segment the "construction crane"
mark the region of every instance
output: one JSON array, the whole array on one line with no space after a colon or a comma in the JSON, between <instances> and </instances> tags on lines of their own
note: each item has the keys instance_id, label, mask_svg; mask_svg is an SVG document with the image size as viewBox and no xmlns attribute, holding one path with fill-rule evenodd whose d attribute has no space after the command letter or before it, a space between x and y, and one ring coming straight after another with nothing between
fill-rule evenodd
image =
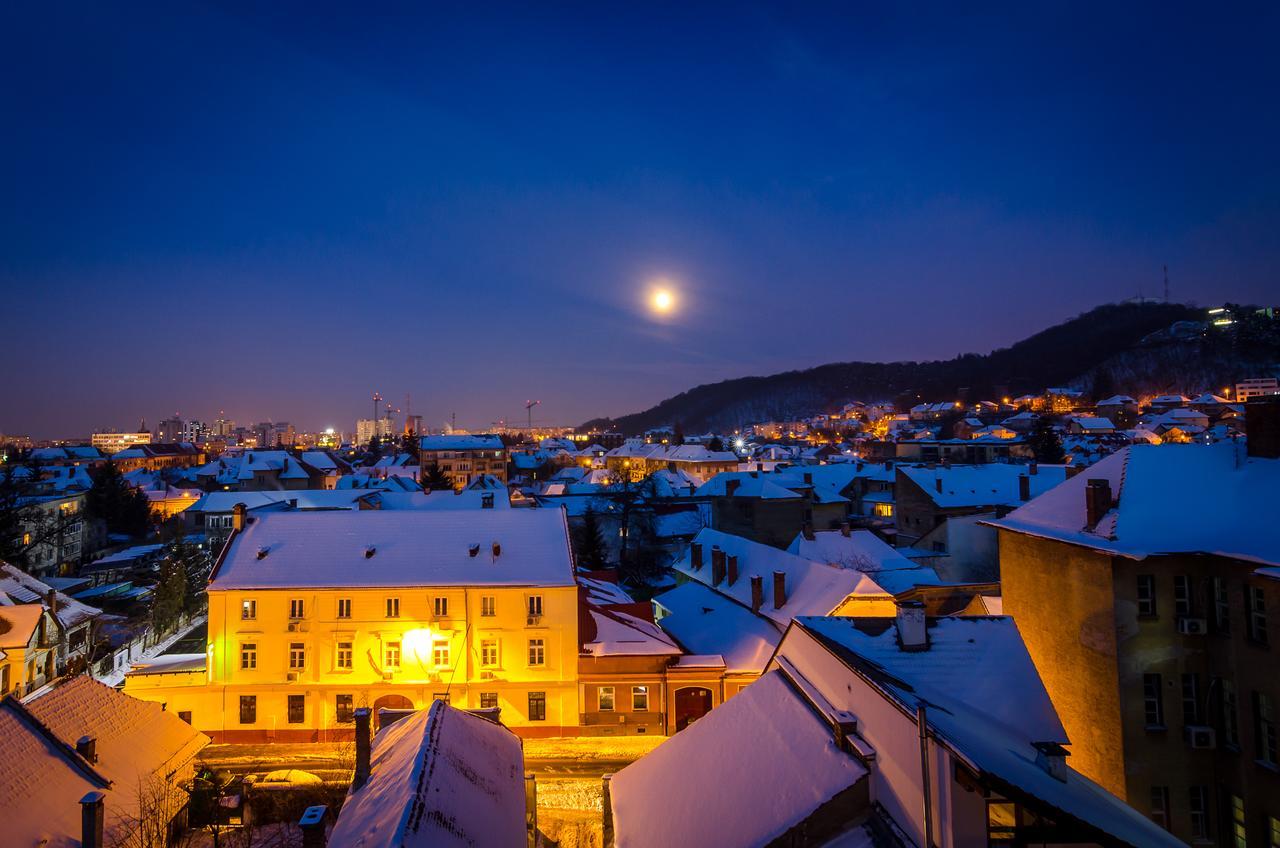
<instances>
[{"instance_id":1,"label":"construction crane","mask_svg":"<svg viewBox=\"0 0 1280 848\"><path fill-rule=\"evenodd\" d=\"M529 436L532 432L532 411L534 407L541 404L541 400L528 400L525 405L528 417L528 424Z\"/></svg>"}]
</instances>

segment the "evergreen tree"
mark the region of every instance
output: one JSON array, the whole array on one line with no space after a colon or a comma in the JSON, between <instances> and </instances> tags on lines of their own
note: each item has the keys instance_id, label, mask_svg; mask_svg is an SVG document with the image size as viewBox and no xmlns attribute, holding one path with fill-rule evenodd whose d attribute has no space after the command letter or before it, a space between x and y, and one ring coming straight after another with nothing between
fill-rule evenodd
<instances>
[{"instance_id":1,"label":"evergreen tree","mask_svg":"<svg viewBox=\"0 0 1280 848\"><path fill-rule=\"evenodd\" d=\"M438 464L434 463L423 473L420 481L426 491L442 491L454 489L453 482L449 475L440 468Z\"/></svg>"},{"instance_id":2,"label":"evergreen tree","mask_svg":"<svg viewBox=\"0 0 1280 848\"><path fill-rule=\"evenodd\" d=\"M183 609L187 593L187 576L180 563L169 557L161 563L159 580L154 590L152 605L152 618L157 631L164 632L171 628L178 618Z\"/></svg>"},{"instance_id":3,"label":"evergreen tree","mask_svg":"<svg viewBox=\"0 0 1280 848\"><path fill-rule=\"evenodd\" d=\"M717 452L721 452L725 450L725 447L721 439L717 435L709 441L707 447L709 451Z\"/></svg>"},{"instance_id":4,"label":"evergreen tree","mask_svg":"<svg viewBox=\"0 0 1280 848\"><path fill-rule=\"evenodd\" d=\"M1065 462L1065 454L1061 438L1053 428L1052 423L1049 418L1041 416L1036 422L1029 437L1029 444L1038 462L1049 464L1060 464Z\"/></svg>"},{"instance_id":5,"label":"evergreen tree","mask_svg":"<svg viewBox=\"0 0 1280 848\"><path fill-rule=\"evenodd\" d=\"M400 451L410 455L416 460L419 455L419 437L415 431L409 431L402 436L401 440Z\"/></svg>"},{"instance_id":6,"label":"evergreen tree","mask_svg":"<svg viewBox=\"0 0 1280 848\"><path fill-rule=\"evenodd\" d=\"M144 535L152 525L150 505L145 493L127 482L113 463L108 462L91 472L92 485L86 493L86 516L105 522L108 533L118 533L136 537Z\"/></svg>"},{"instance_id":7,"label":"evergreen tree","mask_svg":"<svg viewBox=\"0 0 1280 848\"><path fill-rule=\"evenodd\" d=\"M585 569L594 570L607 567L608 555L598 517L593 507L588 507L583 516L582 522L576 529L573 536L575 559L578 566Z\"/></svg>"}]
</instances>

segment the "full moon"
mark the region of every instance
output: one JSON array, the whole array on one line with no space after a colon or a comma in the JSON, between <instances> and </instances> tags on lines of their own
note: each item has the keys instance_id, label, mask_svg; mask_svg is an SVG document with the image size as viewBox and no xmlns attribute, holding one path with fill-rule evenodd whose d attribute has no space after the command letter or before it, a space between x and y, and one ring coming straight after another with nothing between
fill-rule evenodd
<instances>
[{"instance_id":1,"label":"full moon","mask_svg":"<svg viewBox=\"0 0 1280 848\"><path fill-rule=\"evenodd\" d=\"M669 290L660 288L655 290L651 295L650 301L652 309L657 313L664 314L671 312L675 304L675 299L673 293Z\"/></svg>"}]
</instances>

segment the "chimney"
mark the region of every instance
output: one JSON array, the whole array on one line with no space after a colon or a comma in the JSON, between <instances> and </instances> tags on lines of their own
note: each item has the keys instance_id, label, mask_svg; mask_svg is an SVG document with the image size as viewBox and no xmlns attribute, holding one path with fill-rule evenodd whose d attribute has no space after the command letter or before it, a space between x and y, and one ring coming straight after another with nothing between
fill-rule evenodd
<instances>
[{"instance_id":1,"label":"chimney","mask_svg":"<svg viewBox=\"0 0 1280 848\"><path fill-rule=\"evenodd\" d=\"M712 586L719 586L724 580L726 568L726 557L724 551L717 547L712 549Z\"/></svg>"},{"instance_id":2,"label":"chimney","mask_svg":"<svg viewBox=\"0 0 1280 848\"><path fill-rule=\"evenodd\" d=\"M45 597L45 604L50 614L56 614L58 610L57 590L50 588Z\"/></svg>"},{"instance_id":3,"label":"chimney","mask_svg":"<svg viewBox=\"0 0 1280 848\"><path fill-rule=\"evenodd\" d=\"M1033 746L1037 751L1036 764L1051 776L1059 781L1066 782L1068 770L1065 759L1069 752L1060 744L1056 742L1033 742Z\"/></svg>"},{"instance_id":4,"label":"chimney","mask_svg":"<svg viewBox=\"0 0 1280 848\"><path fill-rule=\"evenodd\" d=\"M725 481L725 491L727 497L733 497L740 486L740 481L736 479L730 479Z\"/></svg>"},{"instance_id":5,"label":"chimney","mask_svg":"<svg viewBox=\"0 0 1280 848\"><path fill-rule=\"evenodd\" d=\"M787 574L783 571L773 571L773 603L775 609L781 609L787 602L785 579Z\"/></svg>"},{"instance_id":6,"label":"chimney","mask_svg":"<svg viewBox=\"0 0 1280 848\"><path fill-rule=\"evenodd\" d=\"M246 511L247 507L244 503L238 503L234 505L232 512L232 529L237 532L243 531L245 524Z\"/></svg>"},{"instance_id":7,"label":"chimney","mask_svg":"<svg viewBox=\"0 0 1280 848\"><path fill-rule=\"evenodd\" d=\"M738 565L738 557L735 555L727 555L727 580L729 587L735 584L739 576Z\"/></svg>"},{"instance_id":8,"label":"chimney","mask_svg":"<svg viewBox=\"0 0 1280 848\"><path fill-rule=\"evenodd\" d=\"M79 801L82 808L82 825L81 848L104 848L104 792L95 790L88 793Z\"/></svg>"},{"instance_id":9,"label":"chimney","mask_svg":"<svg viewBox=\"0 0 1280 848\"><path fill-rule=\"evenodd\" d=\"M805 539L811 541L815 539L813 527L811 521L805 521L802 526L802 534Z\"/></svg>"},{"instance_id":10,"label":"chimney","mask_svg":"<svg viewBox=\"0 0 1280 848\"><path fill-rule=\"evenodd\" d=\"M1035 461L1030 461L1028 468L1028 473L1033 476L1038 474L1038 463Z\"/></svg>"},{"instance_id":11,"label":"chimney","mask_svg":"<svg viewBox=\"0 0 1280 848\"><path fill-rule=\"evenodd\" d=\"M803 472L803 482L807 485L812 485L813 483L812 472Z\"/></svg>"},{"instance_id":12,"label":"chimney","mask_svg":"<svg viewBox=\"0 0 1280 848\"><path fill-rule=\"evenodd\" d=\"M483 493L481 499L481 509L494 509L494 494L490 492L488 493Z\"/></svg>"},{"instance_id":13,"label":"chimney","mask_svg":"<svg viewBox=\"0 0 1280 848\"><path fill-rule=\"evenodd\" d=\"M847 520L841 522L840 526L840 530L842 537L849 538L851 534L851 529L850 522Z\"/></svg>"},{"instance_id":14,"label":"chimney","mask_svg":"<svg viewBox=\"0 0 1280 848\"><path fill-rule=\"evenodd\" d=\"M1085 492L1086 506L1086 527L1091 530L1095 528L1105 514L1110 510L1112 503L1110 484L1107 479L1088 479Z\"/></svg>"},{"instance_id":15,"label":"chimney","mask_svg":"<svg viewBox=\"0 0 1280 848\"><path fill-rule=\"evenodd\" d=\"M357 790L363 787L367 782L371 773L371 710L365 706L354 710L356 754L356 760L353 781L353 788Z\"/></svg>"},{"instance_id":16,"label":"chimney","mask_svg":"<svg viewBox=\"0 0 1280 848\"><path fill-rule=\"evenodd\" d=\"M750 575L751 602L751 608L754 613L758 613L763 605L763 583L761 575Z\"/></svg>"},{"instance_id":17,"label":"chimney","mask_svg":"<svg viewBox=\"0 0 1280 848\"><path fill-rule=\"evenodd\" d=\"M1025 474L1018 476L1019 494L1019 499L1024 502L1030 500L1030 477Z\"/></svg>"},{"instance_id":18,"label":"chimney","mask_svg":"<svg viewBox=\"0 0 1280 848\"><path fill-rule=\"evenodd\" d=\"M700 570L703 565L703 547L701 543L693 542L690 547L690 554L691 568L696 571Z\"/></svg>"},{"instance_id":19,"label":"chimney","mask_svg":"<svg viewBox=\"0 0 1280 848\"><path fill-rule=\"evenodd\" d=\"M902 601L896 603L896 627L898 634L900 649L909 652L923 651L928 649L928 642L925 611L924 604L919 601Z\"/></svg>"},{"instance_id":20,"label":"chimney","mask_svg":"<svg viewBox=\"0 0 1280 848\"><path fill-rule=\"evenodd\" d=\"M943 482L941 477L935 476L935 487L937 492L940 493L943 491Z\"/></svg>"},{"instance_id":21,"label":"chimney","mask_svg":"<svg viewBox=\"0 0 1280 848\"><path fill-rule=\"evenodd\" d=\"M886 459L884 463L885 469L887 471L892 471L893 469L894 461L890 459Z\"/></svg>"},{"instance_id":22,"label":"chimney","mask_svg":"<svg viewBox=\"0 0 1280 848\"><path fill-rule=\"evenodd\" d=\"M495 560L501 555L502 551L501 545L498 541L493 541L491 548L492 556Z\"/></svg>"},{"instance_id":23,"label":"chimney","mask_svg":"<svg viewBox=\"0 0 1280 848\"><path fill-rule=\"evenodd\" d=\"M78 754L90 763L97 763L96 746L96 737L89 735L83 735L77 741L75 745L75 749Z\"/></svg>"},{"instance_id":24,"label":"chimney","mask_svg":"<svg viewBox=\"0 0 1280 848\"><path fill-rule=\"evenodd\" d=\"M763 471L763 462L757 462L756 465L756 471L759 472Z\"/></svg>"},{"instance_id":25,"label":"chimney","mask_svg":"<svg viewBox=\"0 0 1280 848\"><path fill-rule=\"evenodd\" d=\"M1249 400L1245 406L1246 412L1246 448L1248 457L1276 459L1280 457L1280 396L1264 396Z\"/></svg>"},{"instance_id":26,"label":"chimney","mask_svg":"<svg viewBox=\"0 0 1280 848\"><path fill-rule=\"evenodd\" d=\"M302 833L302 848L324 848L326 841L325 827L327 815L327 805L317 805L306 808L298 823L299 828Z\"/></svg>"}]
</instances>

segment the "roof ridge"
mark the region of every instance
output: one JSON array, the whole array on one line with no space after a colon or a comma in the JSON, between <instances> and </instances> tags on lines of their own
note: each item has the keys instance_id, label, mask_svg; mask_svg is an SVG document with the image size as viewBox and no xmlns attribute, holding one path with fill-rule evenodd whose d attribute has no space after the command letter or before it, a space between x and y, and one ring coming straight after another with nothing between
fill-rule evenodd
<instances>
[{"instance_id":1,"label":"roof ridge","mask_svg":"<svg viewBox=\"0 0 1280 848\"><path fill-rule=\"evenodd\" d=\"M0 708L7 707L22 721L27 724L66 757L70 764L93 782L99 784L101 789L111 789L112 782L98 771L93 765L57 735L51 728L29 711L22 702L12 695L7 695L0 703Z\"/></svg>"}]
</instances>

